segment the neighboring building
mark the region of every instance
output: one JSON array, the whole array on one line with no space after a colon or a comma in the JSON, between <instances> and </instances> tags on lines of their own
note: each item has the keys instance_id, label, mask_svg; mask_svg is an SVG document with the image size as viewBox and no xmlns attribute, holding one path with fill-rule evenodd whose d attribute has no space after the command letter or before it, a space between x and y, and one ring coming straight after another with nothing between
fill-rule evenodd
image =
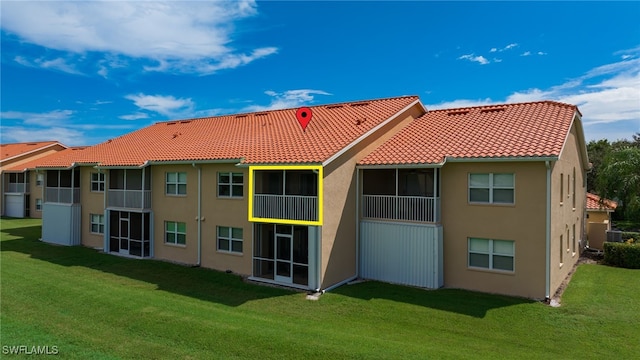
<instances>
[{"instance_id":1,"label":"neighboring building","mask_svg":"<svg viewBox=\"0 0 640 360\"><path fill-rule=\"evenodd\" d=\"M603 245L606 240L606 236L607 231L611 230L611 213L614 212L617 207L617 203L611 200L606 199L602 200L599 196L591 193L587 193L587 203L586 207L587 225L586 230L588 242L588 247L596 249L603 250Z\"/></svg>"},{"instance_id":2,"label":"neighboring building","mask_svg":"<svg viewBox=\"0 0 640 360\"><path fill-rule=\"evenodd\" d=\"M67 148L66 146L56 141L48 141L44 142L14 143L0 145L0 215L19 218L28 217L41 218L41 197L37 197L41 192L42 175L28 169L28 163L49 157Z\"/></svg>"},{"instance_id":3,"label":"neighboring building","mask_svg":"<svg viewBox=\"0 0 640 360\"><path fill-rule=\"evenodd\" d=\"M238 273L255 280L311 290L326 290L359 277L429 288L451 287L543 299L553 294L577 260L582 244L584 223L585 175L588 162L579 113L575 106L551 102L500 105L449 110L427 111L416 96L312 106L313 117L303 132L292 109L158 123L123 136L41 163L37 168L45 173L46 182L42 240L71 246L81 244L124 256L159 259Z\"/></svg>"}]
</instances>

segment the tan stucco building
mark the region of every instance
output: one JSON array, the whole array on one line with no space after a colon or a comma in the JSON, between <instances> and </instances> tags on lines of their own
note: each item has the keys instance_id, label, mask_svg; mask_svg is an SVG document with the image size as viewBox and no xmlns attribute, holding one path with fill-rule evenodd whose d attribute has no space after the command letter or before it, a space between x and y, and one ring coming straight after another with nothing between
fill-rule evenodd
<instances>
[{"instance_id":1,"label":"tan stucco building","mask_svg":"<svg viewBox=\"0 0 640 360\"><path fill-rule=\"evenodd\" d=\"M32 170L35 165L66 149L66 146L56 141L46 141L44 142L10 143L0 145L0 212L2 216L22 218L26 217L41 218L42 196L42 175Z\"/></svg>"},{"instance_id":2,"label":"tan stucco building","mask_svg":"<svg viewBox=\"0 0 640 360\"><path fill-rule=\"evenodd\" d=\"M88 246L121 256L152 258L238 273L254 280L314 291L326 290L360 277L428 288L451 287L543 299L552 295L578 258L584 237L585 174L588 163L579 113L574 105L546 102L428 111L415 96L311 106L312 120L303 132L292 109L159 123L106 142L40 163L36 168L45 175L42 240L53 243Z\"/></svg>"}]
</instances>

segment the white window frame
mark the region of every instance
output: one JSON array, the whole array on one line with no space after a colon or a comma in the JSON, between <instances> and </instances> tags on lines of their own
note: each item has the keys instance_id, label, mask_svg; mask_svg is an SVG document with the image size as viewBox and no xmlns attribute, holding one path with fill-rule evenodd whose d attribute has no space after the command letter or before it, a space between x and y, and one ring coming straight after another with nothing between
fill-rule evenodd
<instances>
[{"instance_id":1,"label":"white window frame","mask_svg":"<svg viewBox=\"0 0 640 360\"><path fill-rule=\"evenodd\" d=\"M187 172L167 172L165 175L165 194L171 196L186 196L187 192ZM175 191L170 193L169 188L170 184L171 185L175 186ZM170 181L169 179L170 175L175 175L175 181ZM180 181L180 175L184 173L184 182ZM180 192L180 185L184 185L184 193Z\"/></svg>"},{"instance_id":2,"label":"white window frame","mask_svg":"<svg viewBox=\"0 0 640 360\"><path fill-rule=\"evenodd\" d=\"M165 244L175 245L182 246L186 246L186 223L182 222L172 221L165 221L165 225L164 229L165 234L164 239ZM180 224L184 224L184 232L180 231L179 232ZM174 230L168 230L169 224L173 224ZM181 242L179 240L180 236L178 235L182 235L185 241ZM173 241L169 241L169 235L173 235Z\"/></svg>"},{"instance_id":3,"label":"white window frame","mask_svg":"<svg viewBox=\"0 0 640 360\"><path fill-rule=\"evenodd\" d=\"M104 215L102 214L90 214L90 230L92 234L104 234ZM94 226L96 226L98 231L94 231Z\"/></svg>"},{"instance_id":4,"label":"white window frame","mask_svg":"<svg viewBox=\"0 0 640 360\"><path fill-rule=\"evenodd\" d=\"M233 236L233 229L239 230L238 229L242 232L242 237L244 234L244 229L225 226L217 226L216 233L217 231L217 243L216 245L217 251L222 252L238 254L242 254L244 249L243 244L243 238L237 238ZM220 246L220 240L228 240L228 249L222 249ZM242 248L242 251L233 251L233 244L234 242L238 243L239 242ZM220 236L220 229L227 229L229 236Z\"/></svg>"},{"instance_id":5,"label":"white window frame","mask_svg":"<svg viewBox=\"0 0 640 360\"><path fill-rule=\"evenodd\" d=\"M469 268L474 269L479 269L495 271L511 273L514 273L516 268L515 253L516 252L515 245L515 241L511 240L493 239L478 238L472 237L468 237L467 258L467 264ZM494 268L493 261L493 257L497 255L498 256L511 257L513 260L513 270L508 270L504 269ZM494 241L500 241L511 242L513 245L513 254L498 253L494 251ZM474 266L470 264L471 254L475 254L488 255L489 259L489 267ZM488 250L487 252L481 251L471 251L471 240L481 240L489 242Z\"/></svg>"},{"instance_id":6,"label":"white window frame","mask_svg":"<svg viewBox=\"0 0 640 360\"><path fill-rule=\"evenodd\" d=\"M515 181L515 173L468 173L468 184L467 188L468 192L468 202L471 204L484 204L507 205L515 205L516 200L515 197ZM513 202L494 202L494 190L513 190ZM481 201L471 201L471 189L489 189L489 202ZM513 187L502 187L494 185L494 175L511 175L513 179ZM471 186L471 179L472 175L489 175L489 183L488 187L480 186Z\"/></svg>"},{"instance_id":7,"label":"white window frame","mask_svg":"<svg viewBox=\"0 0 640 360\"><path fill-rule=\"evenodd\" d=\"M218 197L223 198L243 198L244 190L244 174L237 172L218 172L218 178L217 176L218 182L217 193ZM220 190L221 186L228 187L229 195L221 195ZM241 190L242 195L233 195L233 187L240 187L242 191ZM242 183L234 183L233 180L234 175L237 176L239 175L242 179ZM229 182L222 182L221 177L225 175L229 176Z\"/></svg>"},{"instance_id":8,"label":"white window frame","mask_svg":"<svg viewBox=\"0 0 640 360\"><path fill-rule=\"evenodd\" d=\"M93 172L95 173L91 173L91 192L104 192L105 188L105 174L101 172ZM96 185L98 190L94 190L94 185ZM96 175L97 179L93 176Z\"/></svg>"},{"instance_id":9,"label":"white window frame","mask_svg":"<svg viewBox=\"0 0 640 360\"><path fill-rule=\"evenodd\" d=\"M35 201L35 207L36 211L42 211L42 199L38 198L36 198Z\"/></svg>"},{"instance_id":10,"label":"white window frame","mask_svg":"<svg viewBox=\"0 0 640 360\"><path fill-rule=\"evenodd\" d=\"M36 186L42 186L42 185L44 182L44 174L40 173L37 173L36 176Z\"/></svg>"}]
</instances>

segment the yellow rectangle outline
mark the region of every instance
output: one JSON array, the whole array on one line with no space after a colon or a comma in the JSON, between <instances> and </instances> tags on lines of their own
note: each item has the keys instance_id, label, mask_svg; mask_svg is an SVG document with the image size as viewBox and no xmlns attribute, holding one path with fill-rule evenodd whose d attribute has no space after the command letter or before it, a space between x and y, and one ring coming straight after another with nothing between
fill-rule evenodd
<instances>
[{"instance_id":1,"label":"yellow rectangle outline","mask_svg":"<svg viewBox=\"0 0 640 360\"><path fill-rule=\"evenodd\" d=\"M263 222L284 224L299 225L321 226L323 221L323 165L258 165L249 167L249 196L248 217L248 221L253 222ZM284 219L261 218L253 216L254 182L254 170L316 170L318 173L318 221L312 221Z\"/></svg>"}]
</instances>

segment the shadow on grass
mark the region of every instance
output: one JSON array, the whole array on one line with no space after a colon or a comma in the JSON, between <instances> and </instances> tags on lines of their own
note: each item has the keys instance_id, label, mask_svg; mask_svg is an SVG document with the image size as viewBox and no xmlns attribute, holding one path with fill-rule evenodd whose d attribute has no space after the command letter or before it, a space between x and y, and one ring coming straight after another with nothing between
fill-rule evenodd
<instances>
[{"instance_id":1,"label":"shadow on grass","mask_svg":"<svg viewBox=\"0 0 640 360\"><path fill-rule=\"evenodd\" d=\"M343 286L331 291L334 293L365 300L381 299L420 306L469 316L479 318L484 318L489 310L517 305L535 303L528 299L482 293L456 289L446 289L430 290L403 286L372 281L367 281L356 284Z\"/></svg>"},{"instance_id":2,"label":"shadow on grass","mask_svg":"<svg viewBox=\"0 0 640 360\"><path fill-rule=\"evenodd\" d=\"M248 301L294 294L289 290L246 283L239 276L208 269L189 267L156 260L146 260L124 258L103 253L89 248L78 246L71 247L54 245L35 240L40 236L40 226L30 226L26 227L3 228L1 232L10 235L8 240L3 233L1 245L1 252L16 252L28 255L32 258L49 262L54 264L71 267L84 267L144 282L155 284L157 289L206 301L214 302L230 306L238 306Z\"/></svg>"}]
</instances>

